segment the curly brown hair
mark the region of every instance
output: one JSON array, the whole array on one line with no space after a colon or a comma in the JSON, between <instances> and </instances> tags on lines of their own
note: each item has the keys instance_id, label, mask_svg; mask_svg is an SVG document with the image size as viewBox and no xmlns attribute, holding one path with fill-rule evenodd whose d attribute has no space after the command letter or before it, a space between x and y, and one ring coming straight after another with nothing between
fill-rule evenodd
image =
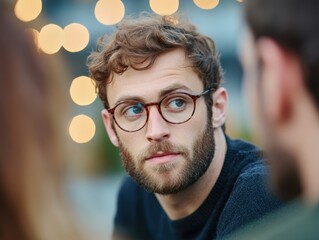
<instances>
[{"instance_id":1,"label":"curly brown hair","mask_svg":"<svg viewBox=\"0 0 319 240\"><path fill-rule=\"evenodd\" d=\"M207 36L201 34L197 31L195 26L188 22L188 21L176 16L160 16L153 14L142 13L136 18L130 16L117 25L117 30L114 34L104 36L99 39L97 45L97 51L90 54L88 58L88 65L90 72L90 76L95 82L97 90L105 108L109 108L106 93L106 85L112 81L114 73L119 74L125 72L128 68L132 68L136 70L144 70L150 68L158 56L162 54L178 48L183 49L193 68L203 82L205 88L212 88L216 89L220 86L222 77L222 70L219 59L219 56L216 50L214 41Z\"/></svg>"}]
</instances>

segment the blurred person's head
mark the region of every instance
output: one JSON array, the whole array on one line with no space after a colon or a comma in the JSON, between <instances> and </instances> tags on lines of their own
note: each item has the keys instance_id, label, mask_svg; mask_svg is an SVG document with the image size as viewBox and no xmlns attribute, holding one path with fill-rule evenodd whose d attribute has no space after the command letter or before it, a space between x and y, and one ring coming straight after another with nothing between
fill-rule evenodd
<instances>
[{"instance_id":1,"label":"blurred person's head","mask_svg":"<svg viewBox=\"0 0 319 240\"><path fill-rule=\"evenodd\" d=\"M52 65L47 65L46 59L38 53L30 36L26 36L24 29L13 15L13 9L0 2L0 134L0 239L8 240L23 239L38 240L75 239L73 223L69 217L64 200L61 184L61 174L62 160L60 163L62 153L59 149L58 145L61 140L60 135L62 128L60 120L64 113L62 108L64 99L60 83L61 79L56 79L57 75L52 70Z\"/></svg>"},{"instance_id":2,"label":"blurred person's head","mask_svg":"<svg viewBox=\"0 0 319 240\"><path fill-rule=\"evenodd\" d=\"M249 100L255 120L255 132L268 153L268 159L271 169L271 182L275 191L283 197L289 199L302 196L313 201L319 201L319 182L317 181L319 172L318 160L319 140L319 30L318 26L319 18L319 0L245 0L245 15L247 26L245 36L242 42L241 56L245 72L245 86L249 93Z\"/></svg>"},{"instance_id":3,"label":"blurred person's head","mask_svg":"<svg viewBox=\"0 0 319 240\"><path fill-rule=\"evenodd\" d=\"M115 33L100 40L97 52L92 53L89 58L89 65L91 76L96 82L99 95L106 109L102 111L104 123L109 136L113 144L119 147L127 172L141 185L150 191L162 194L176 193L186 188L198 180L207 170L213 158L215 151L214 131L220 130L225 121L227 98L227 91L221 87L222 75L219 58L213 40L199 33L193 24L176 17L164 17L144 14L135 19L127 18L118 25ZM173 157L179 159L174 161L167 156Z\"/></svg>"}]
</instances>

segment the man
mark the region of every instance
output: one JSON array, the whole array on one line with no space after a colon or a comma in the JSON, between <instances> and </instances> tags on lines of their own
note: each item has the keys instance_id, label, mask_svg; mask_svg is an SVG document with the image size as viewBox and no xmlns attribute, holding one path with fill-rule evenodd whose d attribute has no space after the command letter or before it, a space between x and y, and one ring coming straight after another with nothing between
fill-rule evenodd
<instances>
[{"instance_id":1,"label":"man","mask_svg":"<svg viewBox=\"0 0 319 240\"><path fill-rule=\"evenodd\" d=\"M194 26L174 17L162 17L143 15L136 19L130 18L121 22L115 34L107 38L102 39L97 52L91 54L89 61L91 76L96 82L100 97L106 109L102 111L103 119L107 132L112 143L119 147L124 166L130 177L125 179L119 193L115 225L114 238L127 239L206 239L221 238L244 224L254 220L278 207L280 203L269 195L264 184L265 169L260 160L260 151L252 145L239 140L235 141L225 136L222 127L226 120L228 98L226 89L220 86L222 78L220 64L214 42L209 38L197 32Z\"/></svg>"},{"instance_id":2,"label":"man","mask_svg":"<svg viewBox=\"0 0 319 240\"><path fill-rule=\"evenodd\" d=\"M319 152L319 35L318 23L319 19L319 2L315 0L247 0L245 13L248 26L241 53L243 65L245 70L245 84L249 93L256 124L255 130L259 139L264 145L265 149L268 153L271 176L271 185L276 193L287 199L301 198L301 201L289 207L289 212L285 216L276 215L269 220L269 227L246 231L241 239L319 239L319 162L318 158Z\"/></svg>"}]
</instances>

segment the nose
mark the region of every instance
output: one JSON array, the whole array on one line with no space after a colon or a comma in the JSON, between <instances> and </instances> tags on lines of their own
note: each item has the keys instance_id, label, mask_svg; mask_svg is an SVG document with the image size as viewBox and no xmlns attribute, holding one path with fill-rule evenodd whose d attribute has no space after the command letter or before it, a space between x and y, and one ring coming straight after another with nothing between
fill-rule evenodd
<instances>
[{"instance_id":1,"label":"nose","mask_svg":"<svg viewBox=\"0 0 319 240\"><path fill-rule=\"evenodd\" d=\"M146 128L146 136L149 142L160 142L168 139L170 135L169 127L167 122L163 119L156 106L150 106L149 109L149 116Z\"/></svg>"}]
</instances>

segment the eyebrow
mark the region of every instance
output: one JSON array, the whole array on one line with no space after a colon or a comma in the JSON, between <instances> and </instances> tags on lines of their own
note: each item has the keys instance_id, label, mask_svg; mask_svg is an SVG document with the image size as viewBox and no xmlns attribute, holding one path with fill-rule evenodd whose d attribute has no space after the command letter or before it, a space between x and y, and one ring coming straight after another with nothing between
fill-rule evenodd
<instances>
[{"instance_id":1,"label":"eyebrow","mask_svg":"<svg viewBox=\"0 0 319 240\"><path fill-rule=\"evenodd\" d=\"M171 85L163 89L159 92L159 98L162 98L168 94L173 92L177 90L184 90L192 93L193 91L185 85L178 83L175 84ZM125 101L132 100L141 102L145 103L146 101L146 99L140 96L128 95L123 95L115 102L114 106L115 106Z\"/></svg>"}]
</instances>

